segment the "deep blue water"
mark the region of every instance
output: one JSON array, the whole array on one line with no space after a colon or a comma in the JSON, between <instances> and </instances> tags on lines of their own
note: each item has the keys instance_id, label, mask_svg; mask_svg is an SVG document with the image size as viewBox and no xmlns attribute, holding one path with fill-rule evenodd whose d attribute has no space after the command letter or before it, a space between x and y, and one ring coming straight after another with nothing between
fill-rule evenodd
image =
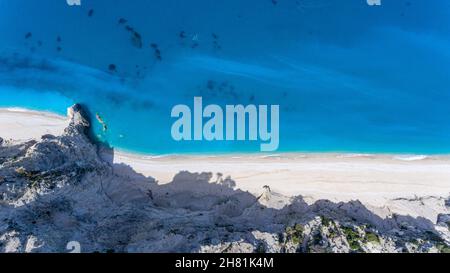
<instances>
[{"instance_id":1,"label":"deep blue water","mask_svg":"<svg viewBox=\"0 0 450 273\"><path fill-rule=\"evenodd\" d=\"M193 105L193 96L202 96L205 104L280 104L280 151L414 153L450 153L450 0L382 0L382 7L369 7L364 0L278 0L275 5L271 0L114 0L84 0L81 7L69 7L64 0L0 0L0 107L16 106L65 113L65 108L76 102L86 104L91 112L100 114L108 126L108 131L103 132L100 123L94 122L94 129L99 138L118 148L145 153L253 152L259 150L259 142L176 142L171 139L170 129L174 120L170 116L171 108L178 103Z\"/></svg>"}]
</instances>

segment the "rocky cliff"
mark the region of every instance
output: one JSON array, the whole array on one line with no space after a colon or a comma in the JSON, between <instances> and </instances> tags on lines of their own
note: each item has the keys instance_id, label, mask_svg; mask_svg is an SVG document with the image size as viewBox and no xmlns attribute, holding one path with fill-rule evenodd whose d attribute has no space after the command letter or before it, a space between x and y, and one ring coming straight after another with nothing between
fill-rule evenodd
<instances>
[{"instance_id":1,"label":"rocky cliff","mask_svg":"<svg viewBox=\"0 0 450 273\"><path fill-rule=\"evenodd\" d=\"M218 174L180 172L170 184L160 185L152 178L140 175L128 166L113 164L113 151L105 152L88 138L89 121L78 104L68 110L69 123L63 135L59 136L44 135L41 140L22 143L0 139L0 252L68 252L72 250L84 252L449 252L450 234L449 200L432 196L392 200L391 204L414 207L417 211L447 211L438 214L432 219L391 213L389 208L369 208L358 201L335 203L325 200L311 201L301 196L293 198L280 195L265 187L258 196L236 189L231 178L225 178Z\"/></svg>"}]
</instances>

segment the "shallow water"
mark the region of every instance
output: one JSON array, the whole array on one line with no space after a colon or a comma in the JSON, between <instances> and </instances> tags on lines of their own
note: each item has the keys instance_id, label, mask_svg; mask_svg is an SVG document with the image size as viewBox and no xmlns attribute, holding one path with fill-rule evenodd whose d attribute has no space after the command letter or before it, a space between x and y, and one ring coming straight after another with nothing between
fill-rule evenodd
<instances>
[{"instance_id":1,"label":"shallow water","mask_svg":"<svg viewBox=\"0 0 450 273\"><path fill-rule=\"evenodd\" d=\"M191 0L113 1L102 0L82 1L82 7L69 7L64 0L0 0L0 107L15 106L64 113L67 106L77 102L87 105L92 113L98 113L109 127L105 133L101 125L95 121L95 132L99 138L118 148L145 153L159 154L164 153L255 152L260 150L259 142L177 142L171 139L170 129L174 120L170 116L171 107L180 103L193 106L193 96L202 96L205 104L280 104L280 151L407 153L429 154L450 152L450 74L450 2L445 0L382 1L382 7L369 7L364 0L340 1L310 1L280 0L275 4L270 0Z\"/></svg>"}]
</instances>

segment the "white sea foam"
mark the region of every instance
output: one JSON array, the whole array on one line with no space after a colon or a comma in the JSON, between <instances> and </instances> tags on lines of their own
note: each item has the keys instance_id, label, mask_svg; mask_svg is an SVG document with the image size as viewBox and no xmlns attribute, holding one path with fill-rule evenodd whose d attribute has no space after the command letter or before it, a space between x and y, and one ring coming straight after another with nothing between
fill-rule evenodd
<instances>
[{"instance_id":1,"label":"white sea foam","mask_svg":"<svg viewBox=\"0 0 450 273\"><path fill-rule=\"evenodd\" d=\"M393 158L397 160L408 161L414 161L423 160L428 158L428 156L424 155L408 155L404 156L396 156Z\"/></svg>"},{"instance_id":2,"label":"white sea foam","mask_svg":"<svg viewBox=\"0 0 450 273\"><path fill-rule=\"evenodd\" d=\"M335 156L338 158L359 158L366 157L364 158L371 157L373 156L373 154L367 154L359 153L361 154L355 153L351 153L349 154L342 154Z\"/></svg>"},{"instance_id":3,"label":"white sea foam","mask_svg":"<svg viewBox=\"0 0 450 273\"><path fill-rule=\"evenodd\" d=\"M273 157L277 158L275 157L281 157L281 155L279 154L268 154L270 155L264 155L259 157L262 158L275 158Z\"/></svg>"},{"instance_id":4,"label":"white sea foam","mask_svg":"<svg viewBox=\"0 0 450 273\"><path fill-rule=\"evenodd\" d=\"M31 110L25 108L15 107L9 107L7 108L1 108L4 110L12 112L24 113L31 112Z\"/></svg>"},{"instance_id":5,"label":"white sea foam","mask_svg":"<svg viewBox=\"0 0 450 273\"><path fill-rule=\"evenodd\" d=\"M164 158L168 157L170 155L164 154L160 155L155 155L143 156L142 159L147 160L155 159Z\"/></svg>"}]
</instances>

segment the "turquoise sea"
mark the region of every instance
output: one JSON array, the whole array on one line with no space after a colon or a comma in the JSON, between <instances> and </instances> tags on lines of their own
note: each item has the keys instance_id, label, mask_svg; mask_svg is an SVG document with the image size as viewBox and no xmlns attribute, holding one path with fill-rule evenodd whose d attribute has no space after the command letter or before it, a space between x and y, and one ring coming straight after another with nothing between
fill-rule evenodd
<instances>
[{"instance_id":1,"label":"turquoise sea","mask_svg":"<svg viewBox=\"0 0 450 273\"><path fill-rule=\"evenodd\" d=\"M65 114L66 108L76 102L86 105L93 114L98 113L108 126L107 132L94 118L94 130L97 137L115 147L135 152L157 154L177 153L258 152L260 142L208 141L175 142L170 135L173 119L169 114L175 104L193 105L193 96L202 96L204 104L280 104L280 152L346 152L440 154L450 153L450 0L382 0L382 6L370 6L362 0L81 0L82 6L68 6L65 0L0 0L0 107L22 107Z\"/></svg>"}]
</instances>

